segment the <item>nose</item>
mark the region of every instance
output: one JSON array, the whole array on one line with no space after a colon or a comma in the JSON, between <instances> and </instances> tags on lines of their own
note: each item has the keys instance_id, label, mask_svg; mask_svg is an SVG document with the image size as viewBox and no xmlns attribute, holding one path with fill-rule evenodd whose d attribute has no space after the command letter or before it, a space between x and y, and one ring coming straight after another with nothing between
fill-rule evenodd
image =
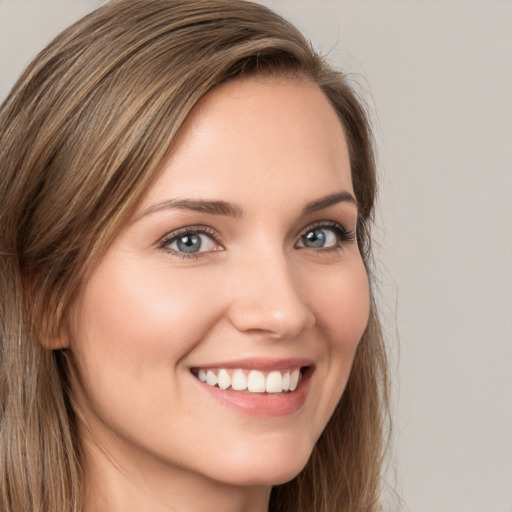
<instances>
[{"instance_id":1,"label":"nose","mask_svg":"<svg viewBox=\"0 0 512 512\"><path fill-rule=\"evenodd\" d=\"M312 327L316 321L315 316L307 302L298 289L298 277L294 277L285 258L281 257L261 258L249 265L244 265L237 269L232 289L234 298L228 312L231 323L241 332L259 332L269 337L277 339L284 339L296 337L305 329Z\"/></svg>"}]
</instances>

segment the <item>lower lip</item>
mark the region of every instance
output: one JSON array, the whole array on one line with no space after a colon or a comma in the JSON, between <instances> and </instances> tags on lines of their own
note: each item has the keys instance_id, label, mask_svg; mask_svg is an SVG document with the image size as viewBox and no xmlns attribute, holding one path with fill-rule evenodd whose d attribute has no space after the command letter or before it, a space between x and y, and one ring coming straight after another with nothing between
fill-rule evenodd
<instances>
[{"instance_id":1,"label":"lower lip","mask_svg":"<svg viewBox=\"0 0 512 512\"><path fill-rule=\"evenodd\" d=\"M201 388L217 401L223 405L233 408L242 413L255 416L277 417L290 415L300 410L305 402L309 388L309 384L312 371L307 371L302 377L296 389L292 392L271 394L273 393L251 393L247 391L236 391L231 389L223 390L217 387L211 386L200 381L194 377Z\"/></svg>"}]
</instances>

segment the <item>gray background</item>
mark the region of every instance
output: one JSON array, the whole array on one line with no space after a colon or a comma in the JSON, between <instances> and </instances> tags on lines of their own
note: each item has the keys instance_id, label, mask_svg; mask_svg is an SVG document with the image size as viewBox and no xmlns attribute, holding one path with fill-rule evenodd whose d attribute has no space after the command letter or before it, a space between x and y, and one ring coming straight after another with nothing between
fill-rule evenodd
<instances>
[{"instance_id":1,"label":"gray background","mask_svg":"<svg viewBox=\"0 0 512 512\"><path fill-rule=\"evenodd\" d=\"M319 0L268 0L264 2L299 25L330 59L354 75L371 106L378 139L381 192L376 235L382 307L393 365L395 426L393 451L398 493L403 499L403 509L413 512L512 512L512 2L487 0L432 1L422 0ZM17 75L41 47L67 24L103 2L95 0L0 0L0 99L4 98ZM393 470L387 476L393 486Z\"/></svg>"}]
</instances>

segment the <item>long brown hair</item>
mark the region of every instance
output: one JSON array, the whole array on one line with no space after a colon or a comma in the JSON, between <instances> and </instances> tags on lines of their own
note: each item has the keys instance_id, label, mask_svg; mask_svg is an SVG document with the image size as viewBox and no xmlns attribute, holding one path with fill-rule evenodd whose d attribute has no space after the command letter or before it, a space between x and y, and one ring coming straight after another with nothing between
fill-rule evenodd
<instances>
[{"instance_id":1,"label":"long brown hair","mask_svg":"<svg viewBox=\"0 0 512 512\"><path fill-rule=\"evenodd\" d=\"M152 180L186 117L202 97L220 83L255 74L274 74L314 82L325 94L342 121L348 141L354 190L359 206L358 243L371 278L370 229L376 189L373 145L367 113L341 73L332 69L293 26L263 6L240 0L114 0L71 26L42 51L23 74L0 109L0 509L4 512L82 512L81 456L64 351L48 349L57 336L70 301ZM373 298L368 326L358 348L348 385L334 414L318 442L305 469L290 482L272 489L271 508L277 512L373 512L378 510L380 472L385 442L384 430L388 401L386 358Z\"/></svg>"}]
</instances>

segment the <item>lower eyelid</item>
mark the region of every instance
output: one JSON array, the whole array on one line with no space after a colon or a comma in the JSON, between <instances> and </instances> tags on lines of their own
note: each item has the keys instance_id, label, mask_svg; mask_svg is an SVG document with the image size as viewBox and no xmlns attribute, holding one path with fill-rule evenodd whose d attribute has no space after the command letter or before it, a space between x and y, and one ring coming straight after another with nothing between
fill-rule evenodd
<instances>
[{"instance_id":1,"label":"lower eyelid","mask_svg":"<svg viewBox=\"0 0 512 512\"><path fill-rule=\"evenodd\" d=\"M167 234L158 243L158 248L163 249L174 256L185 259L201 257L213 252L223 251L224 248L217 235L211 228L203 226L190 226ZM322 223L320 222L310 226L300 234L296 244L300 248L311 249L326 252L330 250L339 250L344 245L356 242L357 237L355 229L350 230L337 223ZM199 250L195 252L188 252L169 247L178 241L180 237L185 235L202 235L208 237L211 241L213 248L205 250ZM309 232L316 229L324 229L333 232L337 240L335 244L325 247L310 247L303 244L303 237ZM298 245L300 241L303 245Z\"/></svg>"},{"instance_id":2,"label":"lower eyelid","mask_svg":"<svg viewBox=\"0 0 512 512\"><path fill-rule=\"evenodd\" d=\"M334 246L323 248L325 250L334 249L344 244L356 242L356 236L355 229L352 230L344 228L343 226L337 223L328 222L326 223L319 222L314 224L303 230L299 237L298 242L303 240L303 237L307 235L307 233L316 229L322 229L327 230L333 232L338 240L338 244ZM313 247L308 247L303 245L299 247L302 247L314 249ZM320 246L319 250L323 250Z\"/></svg>"},{"instance_id":3,"label":"lower eyelid","mask_svg":"<svg viewBox=\"0 0 512 512\"><path fill-rule=\"evenodd\" d=\"M205 251L199 251L195 253L188 253L170 248L169 246L178 241L180 237L187 235L202 235L209 238L215 246L222 247L221 241L219 242L217 234L213 232L210 228L206 228L201 226L191 226L166 234L158 243L158 248L169 251L172 251L179 255L186 254L186 256L203 254L210 252L214 252L220 249L216 249Z\"/></svg>"}]
</instances>

